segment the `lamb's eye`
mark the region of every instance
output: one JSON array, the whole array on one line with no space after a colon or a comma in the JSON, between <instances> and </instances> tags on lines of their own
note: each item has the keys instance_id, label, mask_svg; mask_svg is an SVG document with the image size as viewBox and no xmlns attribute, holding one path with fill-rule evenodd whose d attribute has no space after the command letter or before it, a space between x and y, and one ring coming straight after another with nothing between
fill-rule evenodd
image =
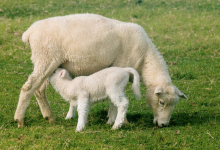
<instances>
[{"instance_id":1,"label":"lamb's eye","mask_svg":"<svg viewBox=\"0 0 220 150\"><path fill-rule=\"evenodd\" d=\"M161 106L162 105L165 105L165 102L164 101L160 101Z\"/></svg>"}]
</instances>

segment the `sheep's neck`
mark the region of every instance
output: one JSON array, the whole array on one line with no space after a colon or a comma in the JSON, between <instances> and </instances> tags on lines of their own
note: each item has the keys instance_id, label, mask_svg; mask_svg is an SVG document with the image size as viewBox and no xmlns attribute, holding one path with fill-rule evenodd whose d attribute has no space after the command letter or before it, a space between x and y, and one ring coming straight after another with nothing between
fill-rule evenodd
<instances>
[{"instance_id":1,"label":"sheep's neck","mask_svg":"<svg viewBox=\"0 0 220 150\"><path fill-rule=\"evenodd\" d=\"M147 88L151 86L155 86L163 84L168 84L172 83L171 79L169 75L168 69L166 63L161 55L154 45L148 50L148 51L146 55L145 62L145 66L143 69L143 76L145 76L145 80L147 80L143 82L145 83Z\"/></svg>"}]
</instances>

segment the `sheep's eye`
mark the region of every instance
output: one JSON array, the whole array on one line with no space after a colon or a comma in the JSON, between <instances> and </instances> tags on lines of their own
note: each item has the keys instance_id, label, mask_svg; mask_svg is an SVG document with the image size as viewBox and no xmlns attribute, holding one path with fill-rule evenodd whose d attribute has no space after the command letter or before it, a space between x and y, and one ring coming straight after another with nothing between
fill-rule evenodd
<instances>
[{"instance_id":1,"label":"sheep's eye","mask_svg":"<svg viewBox=\"0 0 220 150\"><path fill-rule=\"evenodd\" d=\"M165 102L161 101L160 102L161 105L165 105Z\"/></svg>"}]
</instances>

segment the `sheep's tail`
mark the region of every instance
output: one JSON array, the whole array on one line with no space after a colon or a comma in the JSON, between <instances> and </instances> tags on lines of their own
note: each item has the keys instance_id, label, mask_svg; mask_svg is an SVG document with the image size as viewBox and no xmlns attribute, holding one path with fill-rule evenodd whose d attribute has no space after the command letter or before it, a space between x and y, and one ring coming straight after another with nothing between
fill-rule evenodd
<instances>
[{"instance_id":1,"label":"sheep's tail","mask_svg":"<svg viewBox=\"0 0 220 150\"><path fill-rule=\"evenodd\" d=\"M28 30L23 33L22 37L22 41L25 43L29 43L29 38L32 33L31 31L33 31L29 28Z\"/></svg>"},{"instance_id":2,"label":"sheep's tail","mask_svg":"<svg viewBox=\"0 0 220 150\"><path fill-rule=\"evenodd\" d=\"M123 70L130 74L133 74L133 80L132 89L135 96L137 100L141 99L140 84L140 77L138 73L135 69L131 68L123 68Z\"/></svg>"},{"instance_id":3,"label":"sheep's tail","mask_svg":"<svg viewBox=\"0 0 220 150\"><path fill-rule=\"evenodd\" d=\"M23 33L22 37L22 41L25 43L29 43L29 33L28 35L27 31Z\"/></svg>"}]
</instances>

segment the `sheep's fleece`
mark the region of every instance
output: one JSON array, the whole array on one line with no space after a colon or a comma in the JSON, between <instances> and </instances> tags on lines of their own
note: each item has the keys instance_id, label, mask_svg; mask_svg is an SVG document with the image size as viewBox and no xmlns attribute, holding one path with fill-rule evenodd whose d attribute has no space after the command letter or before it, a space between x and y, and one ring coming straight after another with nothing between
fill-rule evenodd
<instances>
[{"instance_id":1,"label":"sheep's fleece","mask_svg":"<svg viewBox=\"0 0 220 150\"><path fill-rule=\"evenodd\" d=\"M130 73L134 78L132 86L133 91L137 99L141 99L140 88L140 81L138 73L132 68L127 68L111 67L102 70L93 74L89 76L82 76L74 78L73 81L67 70L60 68L56 69L56 70L49 78L49 80L52 85L61 95L66 101L70 102L70 108L66 119L73 118L74 114L74 110L77 105L78 107L78 111L79 117L77 126L76 131L82 131L84 128L87 121L88 114L90 107L90 105L96 102L108 98L110 102L111 107L110 108L108 118L109 116L108 124L115 123L112 129L117 129L121 127L123 123L124 123L129 101L127 99L125 95L125 88L129 80Z\"/></svg>"},{"instance_id":2,"label":"sheep's fleece","mask_svg":"<svg viewBox=\"0 0 220 150\"><path fill-rule=\"evenodd\" d=\"M103 69L111 66L122 67L131 67L137 70L143 83L146 87L146 100L153 112L154 116L154 123L161 127L168 125L175 104L179 101L179 97L187 98L178 88L173 85L165 62L163 58L142 27L133 23L127 23L104 17L99 15L91 14L77 14L73 15L63 16L50 18L38 21L32 24L23 34L22 38L23 42L30 44L32 55L31 59L34 65L34 69L27 81L22 87L16 112L14 118L18 125L18 127L24 127L24 119L26 110L33 94L35 94L37 100L44 118L49 120L50 123L55 122L49 103L46 97L46 89L48 85L47 78L52 74L54 70L60 66L66 69L74 75L89 75Z\"/></svg>"}]
</instances>

